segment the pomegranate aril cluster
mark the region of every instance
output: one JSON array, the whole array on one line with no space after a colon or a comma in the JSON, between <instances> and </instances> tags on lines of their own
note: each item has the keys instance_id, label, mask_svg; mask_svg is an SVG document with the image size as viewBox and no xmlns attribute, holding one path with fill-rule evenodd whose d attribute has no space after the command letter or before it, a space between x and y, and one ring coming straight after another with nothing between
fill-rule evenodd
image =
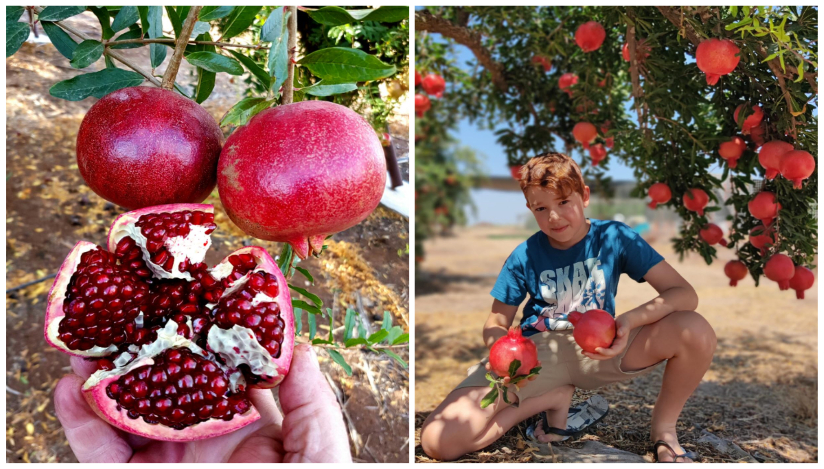
<instances>
[{"instance_id":1,"label":"pomegranate aril cluster","mask_svg":"<svg viewBox=\"0 0 824 469\"><path fill-rule=\"evenodd\" d=\"M127 416L132 419L142 418L146 423L163 425L180 429L211 419L231 420L236 414L242 414L252 407L241 388L238 395L231 392L229 378L215 363L186 349L168 349L154 357L154 364L137 367L107 386L106 394L117 402L120 407L127 410Z\"/></svg>"},{"instance_id":2,"label":"pomegranate aril cluster","mask_svg":"<svg viewBox=\"0 0 824 469\"><path fill-rule=\"evenodd\" d=\"M141 229L141 233L147 238L146 248L150 255L150 259L154 264L159 265L167 272L171 272L174 265L174 258L164 245L165 241L171 237L186 237L190 232L190 225L201 225L206 227L205 234L211 234L217 227L214 221L214 214L198 211L182 211L178 212L150 214L142 215L134 225Z\"/></svg>"},{"instance_id":3,"label":"pomegranate aril cluster","mask_svg":"<svg viewBox=\"0 0 824 469\"><path fill-rule=\"evenodd\" d=\"M99 247L82 254L78 267L69 282L63 308L65 319L61 321L58 331L60 339L72 350L88 350L95 346L106 347L112 344L123 344L130 340L130 334L135 328L134 322L147 299L148 285L127 269L116 264L115 256Z\"/></svg>"}]
</instances>

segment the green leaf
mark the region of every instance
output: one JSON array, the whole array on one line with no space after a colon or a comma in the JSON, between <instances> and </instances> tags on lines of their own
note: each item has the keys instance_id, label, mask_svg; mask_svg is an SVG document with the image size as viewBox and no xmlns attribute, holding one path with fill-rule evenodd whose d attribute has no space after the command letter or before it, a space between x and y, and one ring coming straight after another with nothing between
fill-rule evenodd
<instances>
[{"instance_id":1,"label":"green leaf","mask_svg":"<svg viewBox=\"0 0 824 469\"><path fill-rule=\"evenodd\" d=\"M232 12L235 7L231 6L206 6L201 9L198 18L202 21L210 21L226 17L227 16L232 13Z\"/></svg>"},{"instance_id":2,"label":"green leaf","mask_svg":"<svg viewBox=\"0 0 824 469\"><path fill-rule=\"evenodd\" d=\"M100 7L90 6L89 9L98 19L101 26L102 34L102 39L107 40L112 38L115 34L111 27L111 20L110 15L107 9Z\"/></svg>"},{"instance_id":3,"label":"green leaf","mask_svg":"<svg viewBox=\"0 0 824 469\"><path fill-rule=\"evenodd\" d=\"M297 335L301 334L302 328L302 309L298 308L293 308L293 313L295 320L295 325L296 323L295 329Z\"/></svg>"},{"instance_id":4,"label":"green leaf","mask_svg":"<svg viewBox=\"0 0 824 469\"><path fill-rule=\"evenodd\" d=\"M169 18L169 19L172 24L174 31L175 37L179 36L182 29L182 21L178 13L174 7L168 6L165 9Z\"/></svg>"},{"instance_id":5,"label":"green leaf","mask_svg":"<svg viewBox=\"0 0 824 469\"><path fill-rule=\"evenodd\" d=\"M243 68L238 61L228 57L219 54L215 52L205 51L190 53L185 58L189 63L193 65L215 73L224 72L234 75L239 75L243 74Z\"/></svg>"},{"instance_id":6,"label":"green leaf","mask_svg":"<svg viewBox=\"0 0 824 469\"><path fill-rule=\"evenodd\" d=\"M350 348L359 345L368 345L367 339L363 338L351 338L349 339L344 341L344 344L346 348Z\"/></svg>"},{"instance_id":7,"label":"green leaf","mask_svg":"<svg viewBox=\"0 0 824 469\"><path fill-rule=\"evenodd\" d=\"M357 89L357 83L346 83L325 85L323 80L308 87L302 88L302 91L310 95L324 97L353 91Z\"/></svg>"},{"instance_id":8,"label":"green leaf","mask_svg":"<svg viewBox=\"0 0 824 469\"><path fill-rule=\"evenodd\" d=\"M321 307L322 305L322 300L316 295L309 292L305 289L288 284L289 288L297 292L311 300L316 306Z\"/></svg>"},{"instance_id":9,"label":"green leaf","mask_svg":"<svg viewBox=\"0 0 824 469\"><path fill-rule=\"evenodd\" d=\"M194 98L197 103L201 103L209 97L215 85L216 73L198 67L197 71L198 77L198 81L194 91Z\"/></svg>"},{"instance_id":10,"label":"green leaf","mask_svg":"<svg viewBox=\"0 0 824 469\"><path fill-rule=\"evenodd\" d=\"M65 57L70 60L73 56L74 52L77 47L77 43L61 28L53 22L41 21L43 29L57 50Z\"/></svg>"},{"instance_id":11,"label":"green leaf","mask_svg":"<svg viewBox=\"0 0 824 469\"><path fill-rule=\"evenodd\" d=\"M392 23L401 21L409 17L409 7L405 6L382 6L375 10L371 13L364 17L364 21L373 21L387 23Z\"/></svg>"},{"instance_id":12,"label":"green leaf","mask_svg":"<svg viewBox=\"0 0 824 469\"><path fill-rule=\"evenodd\" d=\"M337 351L333 349L326 349L332 359L339 365L344 369L348 376L352 376L352 369L346 362L342 355Z\"/></svg>"},{"instance_id":13,"label":"green leaf","mask_svg":"<svg viewBox=\"0 0 824 469\"><path fill-rule=\"evenodd\" d=\"M386 339L387 344L391 344L399 337L403 334L404 334L403 329L399 326L394 326L388 330L389 333L387 338Z\"/></svg>"},{"instance_id":14,"label":"green leaf","mask_svg":"<svg viewBox=\"0 0 824 469\"><path fill-rule=\"evenodd\" d=\"M403 333L392 341L391 344L393 345L397 345L399 344L408 342L409 338L409 334L407 333Z\"/></svg>"},{"instance_id":15,"label":"green leaf","mask_svg":"<svg viewBox=\"0 0 824 469\"><path fill-rule=\"evenodd\" d=\"M300 267L296 266L295 269L299 272L312 283L314 283L314 279L313 277L307 269Z\"/></svg>"},{"instance_id":16,"label":"green leaf","mask_svg":"<svg viewBox=\"0 0 824 469\"><path fill-rule=\"evenodd\" d=\"M273 77L272 84L272 88L277 91L285 81L288 75L288 63L289 59L288 48L289 34L287 28L287 22L288 14L284 14L281 7L272 12L270 16L266 21L272 25L267 29L267 36L271 43L268 59L268 63L269 75Z\"/></svg>"},{"instance_id":17,"label":"green leaf","mask_svg":"<svg viewBox=\"0 0 824 469\"><path fill-rule=\"evenodd\" d=\"M515 359L510 364L508 372L510 377L513 378L516 376L517 371L521 364L519 360Z\"/></svg>"},{"instance_id":18,"label":"green leaf","mask_svg":"<svg viewBox=\"0 0 824 469\"><path fill-rule=\"evenodd\" d=\"M9 24L18 22L22 16L25 11L25 8L21 6L6 6L6 19L7 29ZM8 37L8 31L7 34Z\"/></svg>"},{"instance_id":19,"label":"green leaf","mask_svg":"<svg viewBox=\"0 0 824 469\"><path fill-rule=\"evenodd\" d=\"M317 330L316 315L310 315L308 316L309 328L310 326L309 338L310 340L314 340Z\"/></svg>"},{"instance_id":20,"label":"green leaf","mask_svg":"<svg viewBox=\"0 0 824 469\"><path fill-rule=\"evenodd\" d=\"M729 8L730 14L730 15L734 17L737 16L738 8L737 6L732 6Z\"/></svg>"},{"instance_id":21,"label":"green leaf","mask_svg":"<svg viewBox=\"0 0 824 469\"><path fill-rule=\"evenodd\" d=\"M326 312L328 317L329 317L329 342L333 344L334 340L333 334L335 321L334 320L334 311L330 308L326 308Z\"/></svg>"},{"instance_id":22,"label":"green leaf","mask_svg":"<svg viewBox=\"0 0 824 469\"><path fill-rule=\"evenodd\" d=\"M208 22L197 21L196 22L191 35L190 36L191 39L199 35L211 31L211 26Z\"/></svg>"},{"instance_id":23,"label":"green leaf","mask_svg":"<svg viewBox=\"0 0 824 469\"><path fill-rule=\"evenodd\" d=\"M136 26L131 27L128 31L113 39L114 41L134 39L138 39L142 38L142 30ZM111 49L130 49L143 47L147 44L141 43L128 43L124 44L120 44L111 46Z\"/></svg>"},{"instance_id":24,"label":"green leaf","mask_svg":"<svg viewBox=\"0 0 824 469\"><path fill-rule=\"evenodd\" d=\"M314 345L325 344L331 345L335 343L333 341L329 341L317 338L313 340L310 342Z\"/></svg>"},{"instance_id":25,"label":"green leaf","mask_svg":"<svg viewBox=\"0 0 824 469\"><path fill-rule=\"evenodd\" d=\"M229 16L224 27L223 34L220 41L224 41L244 32L254 21L258 12L259 12L262 6L237 6Z\"/></svg>"},{"instance_id":26,"label":"green leaf","mask_svg":"<svg viewBox=\"0 0 824 469\"><path fill-rule=\"evenodd\" d=\"M104 46L101 42L93 40L84 40L75 50L73 57L70 63L71 67L80 69L87 67L97 61L102 55L104 50Z\"/></svg>"},{"instance_id":27,"label":"green leaf","mask_svg":"<svg viewBox=\"0 0 824 469\"><path fill-rule=\"evenodd\" d=\"M30 28L28 23L16 22L11 24L7 23L6 40L6 56L9 57L16 53L29 36Z\"/></svg>"},{"instance_id":28,"label":"green leaf","mask_svg":"<svg viewBox=\"0 0 824 469\"><path fill-rule=\"evenodd\" d=\"M346 314L344 321L344 341L349 340L352 336L352 332L353 326L354 321L355 311L351 309L347 309Z\"/></svg>"},{"instance_id":29,"label":"green leaf","mask_svg":"<svg viewBox=\"0 0 824 469\"><path fill-rule=\"evenodd\" d=\"M224 116L220 122L220 126L233 125L238 126L245 125L255 115L261 111L271 106L275 100L268 101L263 98L245 98L233 106Z\"/></svg>"},{"instance_id":30,"label":"green leaf","mask_svg":"<svg viewBox=\"0 0 824 469\"><path fill-rule=\"evenodd\" d=\"M237 51L232 50L228 50L231 54L245 66L250 73L260 81L264 88L268 89L271 83L271 79L266 71L262 68L251 58Z\"/></svg>"},{"instance_id":31,"label":"green leaf","mask_svg":"<svg viewBox=\"0 0 824 469\"><path fill-rule=\"evenodd\" d=\"M318 9L305 9L306 13L314 20L319 23L329 26L337 26L351 23L357 21L372 21L392 23L400 21L409 17L409 8L406 6L387 6L376 9L366 9L346 10L343 8L335 6L328 6Z\"/></svg>"},{"instance_id":32,"label":"green leaf","mask_svg":"<svg viewBox=\"0 0 824 469\"><path fill-rule=\"evenodd\" d=\"M113 60L108 56L104 56L104 60L106 67L106 68L113 69L117 68Z\"/></svg>"},{"instance_id":33,"label":"green leaf","mask_svg":"<svg viewBox=\"0 0 824 469\"><path fill-rule=\"evenodd\" d=\"M299 307L312 314L322 314L321 310L317 307L302 300L294 300L293 298L292 303L293 307Z\"/></svg>"},{"instance_id":34,"label":"green leaf","mask_svg":"<svg viewBox=\"0 0 824 469\"><path fill-rule=\"evenodd\" d=\"M261 42L273 42L282 33L284 20L284 7L275 7L269 15L264 24L261 28L260 37Z\"/></svg>"},{"instance_id":35,"label":"green leaf","mask_svg":"<svg viewBox=\"0 0 824 469\"><path fill-rule=\"evenodd\" d=\"M48 6L40 13L38 17L40 21L60 21L79 14L86 10L86 6Z\"/></svg>"},{"instance_id":36,"label":"green leaf","mask_svg":"<svg viewBox=\"0 0 824 469\"><path fill-rule=\"evenodd\" d=\"M388 311L384 311L384 315L382 325L382 329L389 331L392 326L392 316L390 312Z\"/></svg>"},{"instance_id":37,"label":"green leaf","mask_svg":"<svg viewBox=\"0 0 824 469\"><path fill-rule=\"evenodd\" d=\"M797 68L798 70L798 78L793 82L798 83L804 80L804 61L799 59L799 63Z\"/></svg>"},{"instance_id":38,"label":"green leaf","mask_svg":"<svg viewBox=\"0 0 824 469\"><path fill-rule=\"evenodd\" d=\"M100 71L76 76L71 79L59 82L52 86L49 91L52 96L70 101L78 101L90 96L100 98L118 89L140 85L144 80L143 76L135 72L114 68L108 68Z\"/></svg>"},{"instance_id":39,"label":"green leaf","mask_svg":"<svg viewBox=\"0 0 824 469\"><path fill-rule=\"evenodd\" d=\"M404 369L408 369L408 365L402 358L392 351L387 349L382 349L381 352L393 358L401 364L401 365Z\"/></svg>"},{"instance_id":40,"label":"green leaf","mask_svg":"<svg viewBox=\"0 0 824 469\"><path fill-rule=\"evenodd\" d=\"M162 24L162 19L163 7L159 6L149 6L147 19L149 23L148 32L148 36L153 39L155 39L163 37ZM155 68L162 64L166 57L167 51L166 45L161 44L150 44L150 55L151 67Z\"/></svg>"},{"instance_id":41,"label":"green leaf","mask_svg":"<svg viewBox=\"0 0 824 469\"><path fill-rule=\"evenodd\" d=\"M123 6L115 17L111 25L112 31L117 32L129 27L137 22L139 18L138 8L135 6Z\"/></svg>"},{"instance_id":42,"label":"green leaf","mask_svg":"<svg viewBox=\"0 0 824 469\"><path fill-rule=\"evenodd\" d=\"M379 343L385 339L388 335L388 331L382 329L370 335L367 339L367 341L371 344L375 344Z\"/></svg>"},{"instance_id":43,"label":"green leaf","mask_svg":"<svg viewBox=\"0 0 824 469\"><path fill-rule=\"evenodd\" d=\"M367 334L366 328L361 320L359 320L358 322L357 320L358 326L358 337L361 338L366 338Z\"/></svg>"},{"instance_id":44,"label":"green leaf","mask_svg":"<svg viewBox=\"0 0 824 469\"><path fill-rule=\"evenodd\" d=\"M391 76L396 72L395 67L384 63L375 57L357 49L332 47L313 52L302 58L299 63L307 67L312 73L321 78L331 80L338 83L370 81Z\"/></svg>"},{"instance_id":45,"label":"green leaf","mask_svg":"<svg viewBox=\"0 0 824 469\"><path fill-rule=\"evenodd\" d=\"M489 393L485 395L480 404L481 408L485 409L490 405L494 403L498 398L499 393L497 387L492 389Z\"/></svg>"}]
</instances>

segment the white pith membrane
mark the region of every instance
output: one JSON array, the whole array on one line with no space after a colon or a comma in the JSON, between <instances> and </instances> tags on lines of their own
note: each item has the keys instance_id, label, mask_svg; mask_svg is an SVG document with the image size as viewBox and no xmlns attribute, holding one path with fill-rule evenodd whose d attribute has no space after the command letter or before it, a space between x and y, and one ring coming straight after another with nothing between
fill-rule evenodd
<instances>
[{"instance_id":1,"label":"white pith membrane","mask_svg":"<svg viewBox=\"0 0 824 469\"><path fill-rule=\"evenodd\" d=\"M115 236L115 240L119 242L126 236L131 237L141 249L143 259L155 278L167 279L178 278L193 282L194 278L189 272L180 272L179 267L180 261L187 257L189 258L189 265L200 263L204 261L207 252L211 245L210 234L206 233L207 229L206 225L189 225L189 234L184 237L177 236L166 239L164 245L168 251L176 260L170 273L150 260L150 254L146 248L147 239L142 233L140 227L133 223L128 223L123 226Z\"/></svg>"}]
</instances>

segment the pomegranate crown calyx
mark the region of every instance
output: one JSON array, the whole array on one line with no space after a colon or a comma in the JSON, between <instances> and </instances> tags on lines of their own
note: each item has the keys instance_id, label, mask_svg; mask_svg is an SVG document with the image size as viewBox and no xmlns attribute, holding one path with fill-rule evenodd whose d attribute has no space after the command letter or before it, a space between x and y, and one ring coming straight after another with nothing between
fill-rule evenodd
<instances>
[{"instance_id":1,"label":"pomegranate crown calyx","mask_svg":"<svg viewBox=\"0 0 824 469\"><path fill-rule=\"evenodd\" d=\"M574 325L580 320L583 315L583 314L577 311L572 311L574 312L569 313L566 319Z\"/></svg>"}]
</instances>

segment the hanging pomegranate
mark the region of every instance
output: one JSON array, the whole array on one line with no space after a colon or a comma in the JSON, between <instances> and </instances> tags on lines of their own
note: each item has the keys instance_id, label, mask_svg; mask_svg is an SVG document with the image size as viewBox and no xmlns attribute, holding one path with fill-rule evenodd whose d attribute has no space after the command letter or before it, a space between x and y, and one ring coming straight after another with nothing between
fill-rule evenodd
<instances>
[{"instance_id":1,"label":"hanging pomegranate","mask_svg":"<svg viewBox=\"0 0 824 469\"><path fill-rule=\"evenodd\" d=\"M794 189L801 189L803 180L809 177L815 170L815 160L812 155L808 152L800 150L793 150L782 155L780 162L780 171L783 177L793 182Z\"/></svg>"},{"instance_id":2,"label":"hanging pomegranate","mask_svg":"<svg viewBox=\"0 0 824 469\"><path fill-rule=\"evenodd\" d=\"M795 268L793 277L789 280L789 287L796 291L797 299L804 299L804 291L812 287L814 283L815 279L813 272L809 268L802 266L796 266Z\"/></svg>"},{"instance_id":3,"label":"hanging pomegranate","mask_svg":"<svg viewBox=\"0 0 824 469\"><path fill-rule=\"evenodd\" d=\"M649 208L656 209L658 204L664 204L670 201L672 194L670 187L665 183L659 182L654 184L649 188L648 193L649 196L652 200L652 202L648 204Z\"/></svg>"},{"instance_id":4,"label":"hanging pomegranate","mask_svg":"<svg viewBox=\"0 0 824 469\"><path fill-rule=\"evenodd\" d=\"M704 209L707 205L709 201L709 197L705 191L699 188L690 188L683 196L683 201L684 205L688 210L696 212L703 217L704 214Z\"/></svg>"},{"instance_id":5,"label":"hanging pomegranate","mask_svg":"<svg viewBox=\"0 0 824 469\"><path fill-rule=\"evenodd\" d=\"M739 281L745 278L748 273L748 270L746 266L743 262L736 260L732 260L727 263L724 268L724 271L727 277L730 278L730 286L736 287Z\"/></svg>"},{"instance_id":6,"label":"hanging pomegranate","mask_svg":"<svg viewBox=\"0 0 824 469\"><path fill-rule=\"evenodd\" d=\"M575 139L577 142L584 144L588 147L588 144L592 142L597 136L597 128L592 124L588 122L578 122L574 127L572 132Z\"/></svg>"},{"instance_id":7,"label":"hanging pomegranate","mask_svg":"<svg viewBox=\"0 0 824 469\"><path fill-rule=\"evenodd\" d=\"M597 166L601 161L605 159L607 152L602 144L598 143L598 144L593 145L588 149L591 157L593 166Z\"/></svg>"},{"instance_id":8,"label":"hanging pomegranate","mask_svg":"<svg viewBox=\"0 0 824 469\"><path fill-rule=\"evenodd\" d=\"M762 123L757 125L750 129L750 136L755 144L756 149L764 145L766 132L765 125L766 124Z\"/></svg>"},{"instance_id":9,"label":"hanging pomegranate","mask_svg":"<svg viewBox=\"0 0 824 469\"><path fill-rule=\"evenodd\" d=\"M599 23L595 21L589 21L579 26L575 33L575 40L577 45L586 53L594 51L600 48L606 37L606 32L603 26Z\"/></svg>"},{"instance_id":10,"label":"hanging pomegranate","mask_svg":"<svg viewBox=\"0 0 824 469\"><path fill-rule=\"evenodd\" d=\"M564 73L559 79L559 88L570 96L572 96L572 92L571 87L578 83L578 76L573 73Z\"/></svg>"},{"instance_id":11,"label":"hanging pomegranate","mask_svg":"<svg viewBox=\"0 0 824 469\"><path fill-rule=\"evenodd\" d=\"M781 208L781 204L776 202L776 198L774 192L762 191L755 196L748 204L749 211L755 218L760 220L765 226L769 226L772 222L773 219L777 217L778 212Z\"/></svg>"},{"instance_id":12,"label":"hanging pomegranate","mask_svg":"<svg viewBox=\"0 0 824 469\"><path fill-rule=\"evenodd\" d=\"M706 80L709 85L716 85L721 76L726 75L732 72L738 64L740 60L740 50L731 40L713 39L708 39L699 44L696 51L696 61L698 68L706 74Z\"/></svg>"},{"instance_id":13,"label":"hanging pomegranate","mask_svg":"<svg viewBox=\"0 0 824 469\"><path fill-rule=\"evenodd\" d=\"M763 144L758 154L758 159L760 164L766 171L765 177L769 180L774 179L779 173L780 169L781 157L788 152L793 151L793 146L789 143L779 140L775 140Z\"/></svg>"},{"instance_id":14,"label":"hanging pomegranate","mask_svg":"<svg viewBox=\"0 0 824 469\"><path fill-rule=\"evenodd\" d=\"M517 165L515 166L511 166L510 169L511 175L516 181L520 180L522 168L523 168L523 165Z\"/></svg>"},{"instance_id":15,"label":"hanging pomegranate","mask_svg":"<svg viewBox=\"0 0 824 469\"><path fill-rule=\"evenodd\" d=\"M532 56L531 63L535 64L539 64L544 68L545 73L549 73L552 69L552 65L551 61L547 58L541 55Z\"/></svg>"},{"instance_id":16,"label":"hanging pomegranate","mask_svg":"<svg viewBox=\"0 0 824 469\"><path fill-rule=\"evenodd\" d=\"M746 148L746 144L743 139L737 136L734 136L728 141L721 143L718 150L721 157L726 160L730 168L736 168L738 159L740 158Z\"/></svg>"},{"instance_id":17,"label":"hanging pomegranate","mask_svg":"<svg viewBox=\"0 0 824 469\"><path fill-rule=\"evenodd\" d=\"M650 49L647 45L645 39L641 39L636 42L636 57L638 57L638 62L642 63L650 56L649 51ZM630 62L630 56L629 52L628 43L625 43L622 48L622 57L625 61Z\"/></svg>"},{"instance_id":18,"label":"hanging pomegranate","mask_svg":"<svg viewBox=\"0 0 824 469\"><path fill-rule=\"evenodd\" d=\"M429 73L423 80L422 85L423 89L427 94L435 96L437 98L442 98L445 90L445 81L440 75L433 73Z\"/></svg>"},{"instance_id":19,"label":"hanging pomegranate","mask_svg":"<svg viewBox=\"0 0 824 469\"><path fill-rule=\"evenodd\" d=\"M751 107L753 112L744 119L743 122L739 121L739 114L745 106L745 104L740 104L736 109L734 113L734 119L739 126L741 127L742 131L745 135L749 133L751 129L752 129L760 124L764 115L760 106L756 105Z\"/></svg>"},{"instance_id":20,"label":"hanging pomegranate","mask_svg":"<svg viewBox=\"0 0 824 469\"><path fill-rule=\"evenodd\" d=\"M780 291L786 290L790 288L789 284L790 280L795 274L795 268L791 259L787 256L783 254L774 254L767 262L764 267L764 273L766 277L778 283Z\"/></svg>"},{"instance_id":21,"label":"hanging pomegranate","mask_svg":"<svg viewBox=\"0 0 824 469\"><path fill-rule=\"evenodd\" d=\"M415 94L415 112L417 117L422 118L425 112L431 108L431 102L427 96L423 94Z\"/></svg>"},{"instance_id":22,"label":"hanging pomegranate","mask_svg":"<svg viewBox=\"0 0 824 469\"><path fill-rule=\"evenodd\" d=\"M776 241L775 236L775 230L771 227L766 227L762 224L751 229L749 235L749 241L755 248L759 249L762 257L766 256L767 252L767 248L775 244Z\"/></svg>"},{"instance_id":23,"label":"hanging pomegranate","mask_svg":"<svg viewBox=\"0 0 824 469\"><path fill-rule=\"evenodd\" d=\"M704 226L699 232L700 237L710 245L720 244L722 246L727 247L727 241L723 237L723 232L720 227L711 223Z\"/></svg>"},{"instance_id":24,"label":"hanging pomegranate","mask_svg":"<svg viewBox=\"0 0 824 469\"><path fill-rule=\"evenodd\" d=\"M415 87L417 87L421 85L422 81L422 77L420 73L416 70L415 71L414 78L415 82L414 83Z\"/></svg>"}]
</instances>

